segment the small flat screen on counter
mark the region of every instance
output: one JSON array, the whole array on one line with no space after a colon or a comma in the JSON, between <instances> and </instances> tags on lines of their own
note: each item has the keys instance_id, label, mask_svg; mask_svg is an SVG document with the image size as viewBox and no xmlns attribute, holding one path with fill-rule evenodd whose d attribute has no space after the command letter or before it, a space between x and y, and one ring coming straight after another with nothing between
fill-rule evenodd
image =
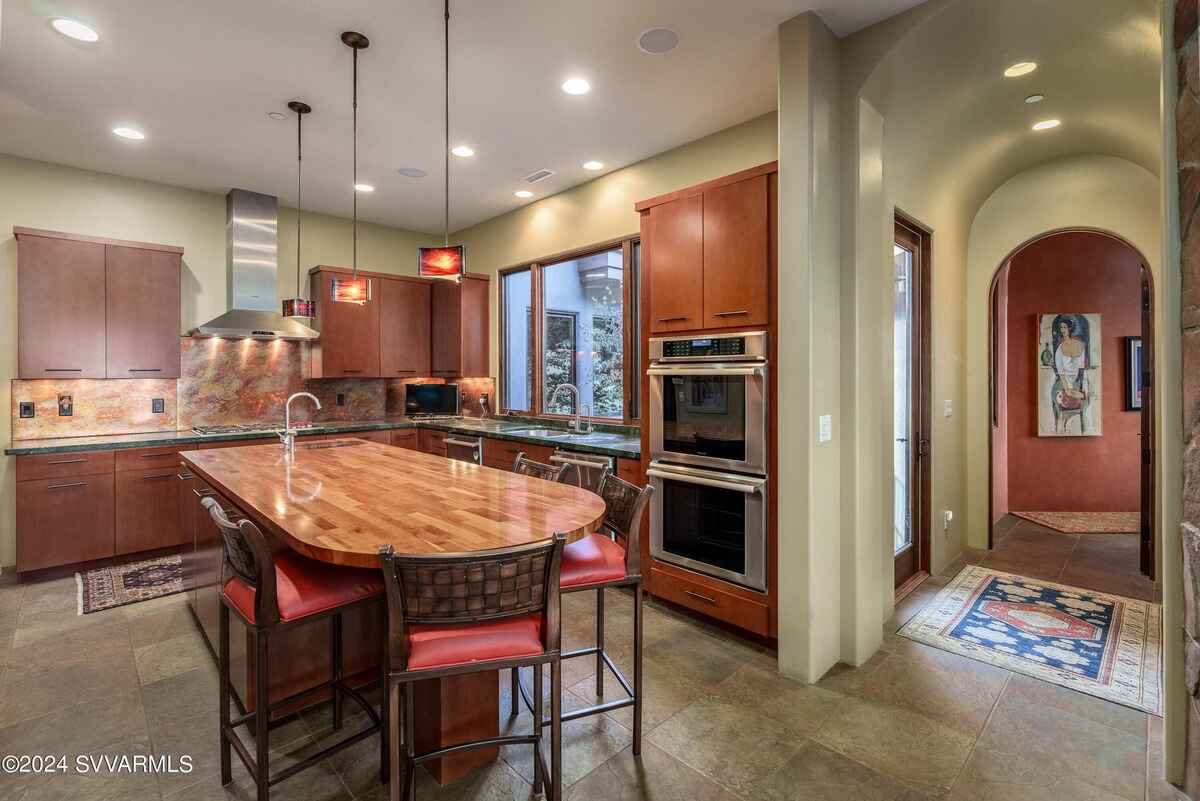
<instances>
[{"instance_id":1,"label":"small flat screen on counter","mask_svg":"<svg viewBox=\"0 0 1200 801\"><path fill-rule=\"evenodd\" d=\"M410 383L405 385L405 408L406 414L413 415L418 414L455 415L459 414L459 388L457 384L418 384Z\"/></svg>"},{"instance_id":2,"label":"small flat screen on counter","mask_svg":"<svg viewBox=\"0 0 1200 801\"><path fill-rule=\"evenodd\" d=\"M664 343L663 352L665 357L741 356L745 354L745 339L741 337L728 337L726 338L705 338L701 339L668 341Z\"/></svg>"}]
</instances>

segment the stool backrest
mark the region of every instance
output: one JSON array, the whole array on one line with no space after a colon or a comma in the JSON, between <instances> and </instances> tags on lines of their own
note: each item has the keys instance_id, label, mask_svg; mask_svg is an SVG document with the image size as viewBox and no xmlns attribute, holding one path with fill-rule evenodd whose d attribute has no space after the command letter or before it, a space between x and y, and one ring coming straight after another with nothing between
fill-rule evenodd
<instances>
[{"instance_id":1,"label":"stool backrest","mask_svg":"<svg viewBox=\"0 0 1200 801\"><path fill-rule=\"evenodd\" d=\"M389 655L394 671L407 668L407 626L412 625L466 624L493 621L541 612L543 644L548 652L559 648L559 573L565 536L557 533L553 538L520 546L461 554L426 556L398 556L390 545L381 547L379 554L387 592Z\"/></svg>"},{"instance_id":2,"label":"stool backrest","mask_svg":"<svg viewBox=\"0 0 1200 801\"><path fill-rule=\"evenodd\" d=\"M260 626L270 626L276 624L279 619L276 591L274 562L270 546L262 532L251 520L243 518L235 522L230 520L220 503L212 495L201 499L202 505L207 511L220 532L224 557L220 582L222 591L227 581L227 570L244 583L255 590L255 623Z\"/></svg>"},{"instance_id":3,"label":"stool backrest","mask_svg":"<svg viewBox=\"0 0 1200 801\"><path fill-rule=\"evenodd\" d=\"M556 466L535 461L526 457L524 452L519 452L514 463L513 472L519 474L530 476L557 483L562 481L570 465L564 464Z\"/></svg>"},{"instance_id":4,"label":"stool backrest","mask_svg":"<svg viewBox=\"0 0 1200 801\"><path fill-rule=\"evenodd\" d=\"M632 576L640 574L640 537L645 508L653 492L653 487L649 485L640 488L610 472L606 472L601 479L597 492L605 502L605 516L600 528L623 543L625 548L626 574Z\"/></svg>"}]
</instances>

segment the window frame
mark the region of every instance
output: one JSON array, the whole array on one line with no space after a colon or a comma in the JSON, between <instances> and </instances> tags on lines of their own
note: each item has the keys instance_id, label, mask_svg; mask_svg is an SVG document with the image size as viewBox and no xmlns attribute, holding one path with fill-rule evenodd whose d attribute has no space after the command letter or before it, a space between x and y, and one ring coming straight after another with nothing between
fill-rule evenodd
<instances>
[{"instance_id":1,"label":"window frame","mask_svg":"<svg viewBox=\"0 0 1200 801\"><path fill-rule=\"evenodd\" d=\"M499 413L549 420L570 420L573 416L542 412L544 397L544 285L543 271L548 266L620 248L622 256L622 347L623 377L622 418L594 418L598 423L640 425L640 414L631 412L635 396L639 407L645 403L641 397L640 376L636 374L641 354L640 320L636 319L631 305L636 300L641 270L632 270L633 245L640 242L640 235L634 234L500 269L497 283L499 318L499 340L506 343L507 329L504 276L525 271L530 273L532 352L530 356L533 364L532 394L529 400L530 410L510 410L504 402L507 398L507 348L501 347L499 355L499 374L497 392Z\"/></svg>"}]
</instances>

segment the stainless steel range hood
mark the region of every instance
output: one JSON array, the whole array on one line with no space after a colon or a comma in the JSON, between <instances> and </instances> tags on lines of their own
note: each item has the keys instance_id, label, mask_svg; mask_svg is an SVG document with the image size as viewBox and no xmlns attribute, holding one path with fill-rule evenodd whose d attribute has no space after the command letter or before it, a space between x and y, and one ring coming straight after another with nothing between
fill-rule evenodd
<instances>
[{"instance_id":1,"label":"stainless steel range hood","mask_svg":"<svg viewBox=\"0 0 1200 801\"><path fill-rule=\"evenodd\" d=\"M278 238L278 201L276 197L233 188L227 195L226 245L227 261L227 303L230 310L191 331L194 336L240 338L301 340L316 340L320 333L295 319L281 316L277 294Z\"/></svg>"}]
</instances>

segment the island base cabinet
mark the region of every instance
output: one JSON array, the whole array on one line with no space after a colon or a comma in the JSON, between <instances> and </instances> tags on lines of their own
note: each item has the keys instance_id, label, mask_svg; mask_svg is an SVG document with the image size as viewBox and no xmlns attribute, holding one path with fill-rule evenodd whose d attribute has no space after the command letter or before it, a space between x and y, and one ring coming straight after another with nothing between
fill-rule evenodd
<instances>
[{"instance_id":1,"label":"island base cabinet","mask_svg":"<svg viewBox=\"0 0 1200 801\"><path fill-rule=\"evenodd\" d=\"M114 478L111 473L106 475L87 475L18 482L16 499L17 525L17 571L22 572L114 556Z\"/></svg>"},{"instance_id":2,"label":"island base cabinet","mask_svg":"<svg viewBox=\"0 0 1200 801\"><path fill-rule=\"evenodd\" d=\"M416 750L422 752L439 749L468 740L479 740L499 736L499 721L494 712L499 706L499 671L486 671L417 682L414 686L414 706ZM471 771L496 759L498 755L498 748L482 748L427 762L427 769L439 784L446 785L464 776ZM547 727L542 730L548 736L549 732Z\"/></svg>"}]
</instances>

